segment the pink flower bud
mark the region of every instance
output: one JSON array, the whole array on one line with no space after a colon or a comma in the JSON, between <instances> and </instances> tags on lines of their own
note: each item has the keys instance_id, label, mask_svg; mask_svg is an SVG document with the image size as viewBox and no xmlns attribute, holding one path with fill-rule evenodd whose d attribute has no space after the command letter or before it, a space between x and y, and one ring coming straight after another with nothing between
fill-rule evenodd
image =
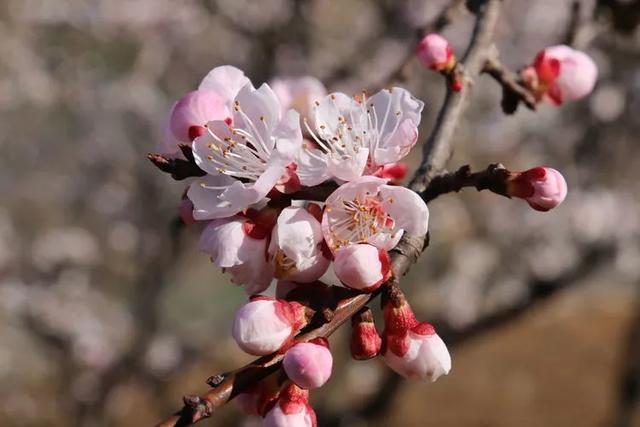
<instances>
[{"instance_id":1,"label":"pink flower bud","mask_svg":"<svg viewBox=\"0 0 640 427\"><path fill-rule=\"evenodd\" d=\"M376 289L390 277L390 259L388 253L384 250L368 244L351 244L337 249L335 253L334 266L334 270L337 276L345 286L365 292L371 292Z\"/></svg>"},{"instance_id":2,"label":"pink flower bud","mask_svg":"<svg viewBox=\"0 0 640 427\"><path fill-rule=\"evenodd\" d=\"M282 392L278 400L271 410L267 413L264 419L264 427L316 427L317 425L315 413L308 402L308 391L301 389L294 384L291 384Z\"/></svg>"},{"instance_id":3,"label":"pink flower bud","mask_svg":"<svg viewBox=\"0 0 640 427\"><path fill-rule=\"evenodd\" d=\"M384 356L386 364L397 373L408 379L426 380L434 382L442 375L448 374L451 368L451 358L446 346L442 340L436 333L432 325L425 322L417 325L402 336L391 336L384 339L404 340L404 345L386 346ZM404 351L398 351L398 347L404 347Z\"/></svg>"},{"instance_id":4,"label":"pink flower bud","mask_svg":"<svg viewBox=\"0 0 640 427\"><path fill-rule=\"evenodd\" d=\"M565 180L561 173L554 169L543 167L536 167L523 172L513 172L507 183L507 194L512 197L518 197L526 200L532 208L541 211L547 211L559 205L565 198L567 194L567 185Z\"/></svg>"},{"instance_id":5,"label":"pink flower bud","mask_svg":"<svg viewBox=\"0 0 640 427\"><path fill-rule=\"evenodd\" d=\"M365 308L352 317L351 352L352 357L357 360L364 360L372 358L378 355L381 349L381 345L382 341L374 323L372 314L370 308Z\"/></svg>"},{"instance_id":6,"label":"pink flower bud","mask_svg":"<svg viewBox=\"0 0 640 427\"><path fill-rule=\"evenodd\" d=\"M253 355L265 355L277 351L290 340L306 322L304 307L300 303L277 300L266 297L255 297L236 312L232 330L232 335L242 350Z\"/></svg>"},{"instance_id":7,"label":"pink flower bud","mask_svg":"<svg viewBox=\"0 0 640 427\"><path fill-rule=\"evenodd\" d=\"M188 143L205 132L207 122L215 120L227 120L231 115L223 99L216 92L205 90L197 90L188 93L179 100L173 107L170 117L170 127L173 134L179 141Z\"/></svg>"},{"instance_id":8,"label":"pink flower bud","mask_svg":"<svg viewBox=\"0 0 640 427\"><path fill-rule=\"evenodd\" d=\"M416 54L419 60L427 67L437 71L442 71L451 70L455 66L456 60L452 50L447 40L438 34L432 33L425 36L416 48Z\"/></svg>"},{"instance_id":9,"label":"pink flower bud","mask_svg":"<svg viewBox=\"0 0 640 427\"><path fill-rule=\"evenodd\" d=\"M297 344L290 348L286 353L283 360L283 367L287 377L300 387L308 390L318 388L325 384L331 376L333 360L331 353L328 348L328 343L326 339L318 339L311 342Z\"/></svg>"},{"instance_id":10,"label":"pink flower bud","mask_svg":"<svg viewBox=\"0 0 640 427\"><path fill-rule=\"evenodd\" d=\"M523 76L524 80L535 90L539 97L545 95L554 103L558 105L565 101L577 100L591 93L596 82L598 73L597 67L592 59L584 53L564 45L560 45L547 48L539 52L532 66L536 76L532 76L530 69L525 69Z\"/></svg>"}]
</instances>

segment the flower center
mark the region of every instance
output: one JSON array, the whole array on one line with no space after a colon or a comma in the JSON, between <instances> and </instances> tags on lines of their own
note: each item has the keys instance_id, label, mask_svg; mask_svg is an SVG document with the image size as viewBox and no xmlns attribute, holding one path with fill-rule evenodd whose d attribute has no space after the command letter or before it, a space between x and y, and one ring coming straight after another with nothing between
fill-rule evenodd
<instances>
[{"instance_id":1,"label":"flower center","mask_svg":"<svg viewBox=\"0 0 640 427\"><path fill-rule=\"evenodd\" d=\"M336 246L342 246L351 243L365 242L372 236L381 233L391 234L394 230L395 222L385 211L383 205L378 197L367 197L363 200L342 200L342 202L332 208L332 214L330 217L330 231Z\"/></svg>"},{"instance_id":2,"label":"flower center","mask_svg":"<svg viewBox=\"0 0 640 427\"><path fill-rule=\"evenodd\" d=\"M264 115L259 118L260 123L256 123L240 108L240 103L236 101L234 109L243 123L243 127L236 127L228 126L225 136L219 135L211 129L206 129L215 141L207 146L212 150L207 160L216 163L218 173L229 175L244 180L255 182L267 168L267 163L271 155L271 150L263 138L264 133L268 134L268 128ZM262 134L258 128L264 129Z\"/></svg>"}]
</instances>

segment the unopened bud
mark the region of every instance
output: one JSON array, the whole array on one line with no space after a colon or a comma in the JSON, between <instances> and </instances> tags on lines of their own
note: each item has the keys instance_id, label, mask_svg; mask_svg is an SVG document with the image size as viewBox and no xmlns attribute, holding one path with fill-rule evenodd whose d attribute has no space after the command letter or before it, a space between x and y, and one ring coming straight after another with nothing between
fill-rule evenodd
<instances>
[{"instance_id":1,"label":"unopened bud","mask_svg":"<svg viewBox=\"0 0 640 427\"><path fill-rule=\"evenodd\" d=\"M547 211L556 207L564 200L567 194L567 185L565 180L561 173L554 169L543 167L536 167L523 172L513 172L507 181L507 194L512 197L517 197L526 200L532 208L541 211Z\"/></svg>"},{"instance_id":2,"label":"unopened bud","mask_svg":"<svg viewBox=\"0 0 640 427\"><path fill-rule=\"evenodd\" d=\"M232 330L232 335L242 350L253 355L265 355L277 351L291 339L307 321L304 306L298 303L272 299L267 297L256 297L240 308L236 313Z\"/></svg>"},{"instance_id":3,"label":"unopened bud","mask_svg":"<svg viewBox=\"0 0 640 427\"><path fill-rule=\"evenodd\" d=\"M309 342L296 344L289 349L286 353L283 360L283 368L289 379L300 387L308 390L318 388L325 384L331 376L333 361L331 353L329 349L327 339L321 338Z\"/></svg>"},{"instance_id":4,"label":"unopened bud","mask_svg":"<svg viewBox=\"0 0 640 427\"><path fill-rule=\"evenodd\" d=\"M456 59L450 46L447 40L435 32L425 36L418 45L416 49L416 54L419 60L427 67L437 71L450 71L456 66Z\"/></svg>"},{"instance_id":5,"label":"unopened bud","mask_svg":"<svg viewBox=\"0 0 640 427\"><path fill-rule=\"evenodd\" d=\"M202 90L197 90L188 93L179 100L173 107L170 117L170 129L176 139L182 142L189 142L206 132L206 126L209 121L216 120L223 120L230 115L223 99L216 93L212 91Z\"/></svg>"},{"instance_id":6,"label":"unopened bud","mask_svg":"<svg viewBox=\"0 0 640 427\"><path fill-rule=\"evenodd\" d=\"M334 269L336 276L348 287L365 292L371 292L376 289L389 278L391 274L390 267L390 259L388 254L385 250L379 249L374 246L367 244L351 244L340 248L335 252Z\"/></svg>"},{"instance_id":7,"label":"unopened bud","mask_svg":"<svg viewBox=\"0 0 640 427\"><path fill-rule=\"evenodd\" d=\"M273 407L266 415L264 419L264 427L317 427L316 416L308 401L308 391L300 388L294 384L290 384L282 392L279 399Z\"/></svg>"},{"instance_id":8,"label":"unopened bud","mask_svg":"<svg viewBox=\"0 0 640 427\"><path fill-rule=\"evenodd\" d=\"M382 340L374 323L372 312L366 307L352 317L351 350L352 357L357 360L364 360L372 358L378 355L381 349Z\"/></svg>"}]
</instances>

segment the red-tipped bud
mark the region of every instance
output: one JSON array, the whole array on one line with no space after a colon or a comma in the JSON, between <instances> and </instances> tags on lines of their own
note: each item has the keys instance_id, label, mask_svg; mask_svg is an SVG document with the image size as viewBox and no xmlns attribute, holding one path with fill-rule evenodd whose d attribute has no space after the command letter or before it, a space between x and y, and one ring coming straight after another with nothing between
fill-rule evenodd
<instances>
[{"instance_id":1,"label":"red-tipped bud","mask_svg":"<svg viewBox=\"0 0 640 427\"><path fill-rule=\"evenodd\" d=\"M561 173L554 169L543 167L536 167L523 172L513 172L507 181L507 194L512 197L517 197L526 200L532 208L541 211L547 211L559 205L565 198L567 194L567 185L565 180Z\"/></svg>"},{"instance_id":2,"label":"red-tipped bud","mask_svg":"<svg viewBox=\"0 0 640 427\"><path fill-rule=\"evenodd\" d=\"M365 292L371 292L378 288L381 284L388 280L391 274L390 267L390 259L388 254L385 250L379 249L372 245L366 244L352 244L340 248L335 252L334 269L336 276L348 287Z\"/></svg>"},{"instance_id":3,"label":"red-tipped bud","mask_svg":"<svg viewBox=\"0 0 640 427\"><path fill-rule=\"evenodd\" d=\"M378 355L381 349L382 340L374 323L372 312L366 307L352 317L351 352L352 357L357 360L365 360L370 359Z\"/></svg>"},{"instance_id":4,"label":"red-tipped bud","mask_svg":"<svg viewBox=\"0 0 640 427\"><path fill-rule=\"evenodd\" d=\"M289 384L282 392L278 400L271 410L266 414L263 425L266 427L316 427L317 425L315 413L308 402L308 391L302 389L294 384Z\"/></svg>"},{"instance_id":5,"label":"red-tipped bud","mask_svg":"<svg viewBox=\"0 0 640 427\"><path fill-rule=\"evenodd\" d=\"M242 350L253 355L265 355L277 351L290 341L295 334L306 324L307 320L304 306L298 303L272 299L271 297L258 296L240 308L236 313L232 330L232 335Z\"/></svg>"},{"instance_id":6,"label":"red-tipped bud","mask_svg":"<svg viewBox=\"0 0 640 427\"><path fill-rule=\"evenodd\" d=\"M424 66L437 71L450 71L456 66L456 59L450 46L447 40L438 34L432 33L425 36L418 45L416 49L416 54L418 58Z\"/></svg>"}]
</instances>

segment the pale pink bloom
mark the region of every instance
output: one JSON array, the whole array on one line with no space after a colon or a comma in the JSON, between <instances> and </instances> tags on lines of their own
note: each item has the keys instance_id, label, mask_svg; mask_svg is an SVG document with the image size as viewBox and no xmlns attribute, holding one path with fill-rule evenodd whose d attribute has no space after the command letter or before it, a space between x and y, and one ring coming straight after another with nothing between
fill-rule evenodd
<instances>
[{"instance_id":1,"label":"pale pink bloom","mask_svg":"<svg viewBox=\"0 0 640 427\"><path fill-rule=\"evenodd\" d=\"M269 354L278 350L292 338L306 322L304 307L298 303L272 299L265 297L256 297L240 308L236 313L232 329L232 335L241 349L250 354L259 356Z\"/></svg>"},{"instance_id":2,"label":"pale pink bloom","mask_svg":"<svg viewBox=\"0 0 640 427\"><path fill-rule=\"evenodd\" d=\"M530 86L541 96L545 95L554 103L558 105L563 102L577 100L591 93L595 85L598 74L597 66L591 58L585 53L565 45L560 45L546 48L538 54L532 67L536 74L525 71L524 75Z\"/></svg>"},{"instance_id":3,"label":"pale pink bloom","mask_svg":"<svg viewBox=\"0 0 640 427\"><path fill-rule=\"evenodd\" d=\"M331 375L333 362L332 356L328 347L328 343L326 339L315 342L297 343L287 351L283 360L283 367L287 377L301 388L309 390L321 387L327 382Z\"/></svg>"},{"instance_id":4,"label":"pale pink bloom","mask_svg":"<svg viewBox=\"0 0 640 427\"><path fill-rule=\"evenodd\" d=\"M209 121L230 119L231 113L229 107L223 98L215 92L204 90L197 90L188 93L184 96L173 106L170 117L170 124L171 130L175 138L184 143L189 143L206 131L205 127Z\"/></svg>"},{"instance_id":5,"label":"pale pink bloom","mask_svg":"<svg viewBox=\"0 0 640 427\"><path fill-rule=\"evenodd\" d=\"M415 192L403 187L387 185L387 180L371 176L363 176L357 180L342 185L327 198L322 223L324 237L329 247L333 251L340 247L354 243L368 243L380 249L389 250L396 246L405 231L415 235L425 235L428 229L429 212L425 203Z\"/></svg>"},{"instance_id":6,"label":"pale pink bloom","mask_svg":"<svg viewBox=\"0 0 640 427\"><path fill-rule=\"evenodd\" d=\"M393 346L387 345L384 357L386 364L396 372L406 378L435 382L440 376L448 374L451 368L451 358L447 348L443 341L436 333L434 328L429 323L421 323L410 330L403 336L404 346ZM404 347L402 352L397 347Z\"/></svg>"},{"instance_id":7,"label":"pale pink bloom","mask_svg":"<svg viewBox=\"0 0 640 427\"><path fill-rule=\"evenodd\" d=\"M303 390L292 384L285 389L272 409L265 415L263 426L266 427L316 427L317 425L315 413L308 402L308 390Z\"/></svg>"},{"instance_id":8,"label":"pale pink bloom","mask_svg":"<svg viewBox=\"0 0 640 427\"><path fill-rule=\"evenodd\" d=\"M335 252L334 265L334 270L336 275L344 285L350 288L366 292L371 292L378 288L390 275L390 260L387 251L368 244L352 244L339 247Z\"/></svg>"},{"instance_id":9,"label":"pale pink bloom","mask_svg":"<svg viewBox=\"0 0 640 427\"><path fill-rule=\"evenodd\" d=\"M212 120L230 120L234 99L241 88L250 83L242 71L232 66L222 66L212 69L202 81L196 91L191 92L174 104L164 124L161 139L156 148L157 153L174 158L184 158L179 148L180 143L190 143L197 136L202 134L207 123Z\"/></svg>"},{"instance_id":10,"label":"pale pink bloom","mask_svg":"<svg viewBox=\"0 0 640 427\"><path fill-rule=\"evenodd\" d=\"M284 112L289 109L293 109L299 112L302 117L308 117L312 111L314 105L326 96L327 91L323 84L316 77L307 76L302 77L286 78L278 78L271 81L270 85L280 100Z\"/></svg>"},{"instance_id":11,"label":"pale pink bloom","mask_svg":"<svg viewBox=\"0 0 640 427\"><path fill-rule=\"evenodd\" d=\"M297 172L302 185L311 186L316 185L331 177L344 181L351 181L357 179L369 170L376 170L383 165L396 162L408 154L417 141L419 124L424 103L416 99L407 90L397 87L390 90L384 89L367 99L364 94L357 100L342 93L333 93L321 100L314 108L314 130L306 123L307 128L316 144L305 143L297 159L298 168Z\"/></svg>"},{"instance_id":12,"label":"pale pink bloom","mask_svg":"<svg viewBox=\"0 0 640 427\"><path fill-rule=\"evenodd\" d=\"M543 167L536 167L523 172L514 172L511 177L507 182L507 194L512 197L518 197L526 200L532 208L541 211L547 211L556 207L564 200L567 194L567 185L565 180L561 173L555 169Z\"/></svg>"},{"instance_id":13,"label":"pale pink bloom","mask_svg":"<svg viewBox=\"0 0 640 427\"><path fill-rule=\"evenodd\" d=\"M424 66L438 71L445 70L455 64L455 59L451 48L447 40L438 34L436 33L430 33L423 38L416 48L416 54L418 58Z\"/></svg>"},{"instance_id":14,"label":"pale pink bloom","mask_svg":"<svg viewBox=\"0 0 640 427\"><path fill-rule=\"evenodd\" d=\"M365 308L352 317L352 329L350 347L352 357L357 360L364 360L372 358L378 355L381 350L382 340L374 322L370 308Z\"/></svg>"},{"instance_id":15,"label":"pale pink bloom","mask_svg":"<svg viewBox=\"0 0 640 427\"><path fill-rule=\"evenodd\" d=\"M269 86L264 83L257 91L249 84L242 88L235 99L231 126L223 121L208 122L207 131L193 142L193 152L197 165L210 175L197 180L191 185L188 195L195 205L194 216L197 220L227 217L237 213L263 200L287 171L287 167L292 163L301 147L302 139L298 113L290 109L283 117L279 101Z\"/></svg>"},{"instance_id":16,"label":"pale pink bloom","mask_svg":"<svg viewBox=\"0 0 640 427\"><path fill-rule=\"evenodd\" d=\"M331 261L325 257L322 247L324 241L321 224L315 217L304 208L300 207L289 207L282 210L273 229L269 252L270 257L274 265L275 274L276 278L290 280L298 282L312 282L320 278L325 273Z\"/></svg>"},{"instance_id":17,"label":"pale pink bloom","mask_svg":"<svg viewBox=\"0 0 640 427\"><path fill-rule=\"evenodd\" d=\"M235 216L211 221L203 231L200 240L200 249L210 255L212 262L231 274L233 282L242 286L248 295L252 295L262 292L268 288L273 278L273 272L271 264L267 262L266 255L268 230L263 231L258 228L246 217Z\"/></svg>"}]
</instances>

